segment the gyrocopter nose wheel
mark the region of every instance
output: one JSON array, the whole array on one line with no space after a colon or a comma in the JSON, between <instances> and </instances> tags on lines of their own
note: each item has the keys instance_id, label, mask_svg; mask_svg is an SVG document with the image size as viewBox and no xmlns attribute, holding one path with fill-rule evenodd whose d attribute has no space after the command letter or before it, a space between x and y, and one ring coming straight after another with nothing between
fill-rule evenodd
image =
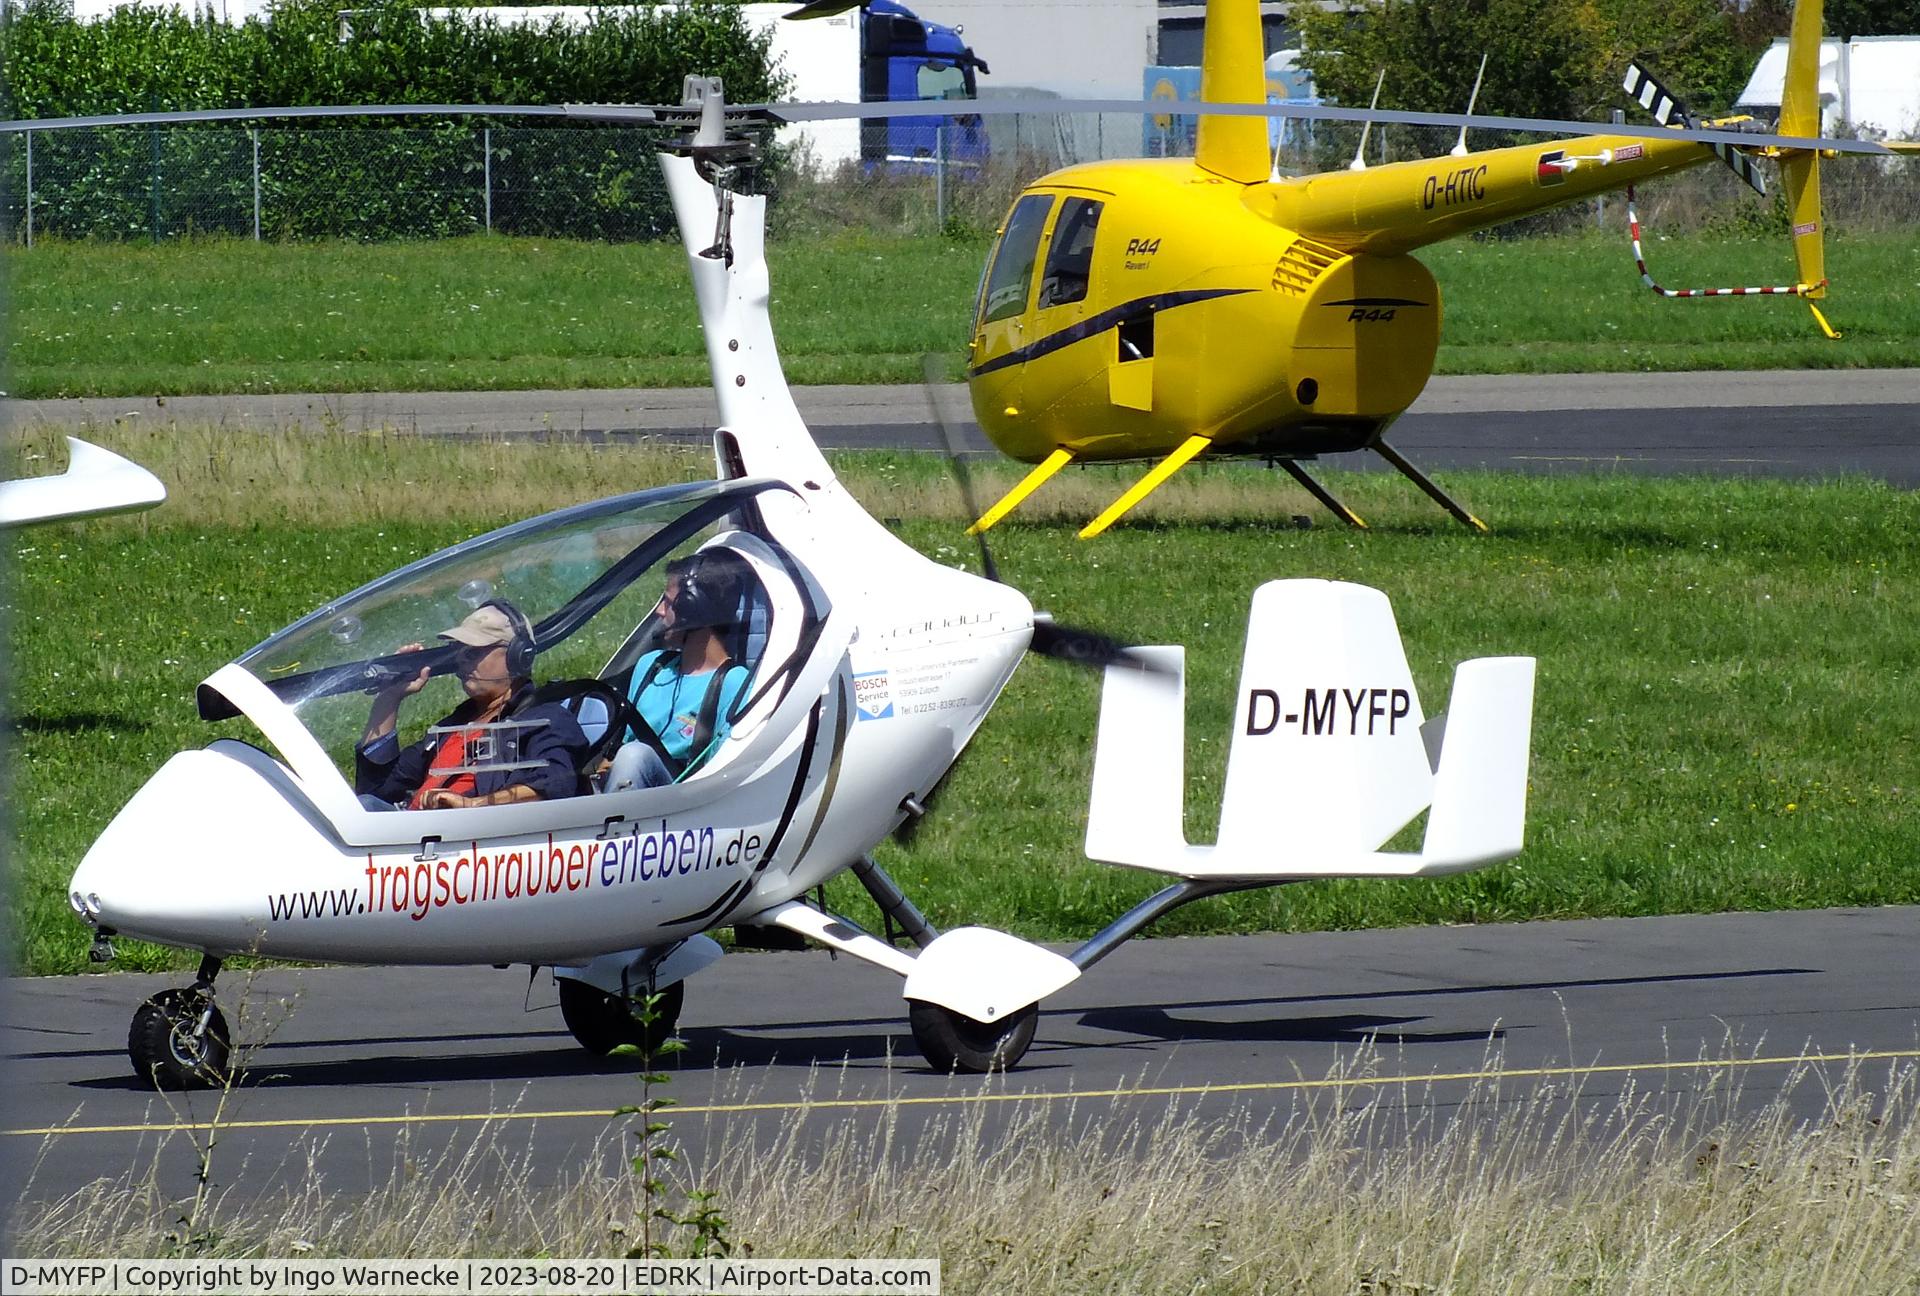
<instances>
[{"instance_id":1,"label":"gyrocopter nose wheel","mask_svg":"<svg viewBox=\"0 0 1920 1296\"><path fill-rule=\"evenodd\" d=\"M231 1041L226 1021L209 994L194 988L177 988L161 992L143 1003L133 1016L127 1048L136 1076L157 1088L178 1090L217 1086L227 1081Z\"/></svg>"},{"instance_id":2,"label":"gyrocopter nose wheel","mask_svg":"<svg viewBox=\"0 0 1920 1296\"><path fill-rule=\"evenodd\" d=\"M933 1003L915 1000L910 1004L909 1023L916 1043L931 1067L938 1072L980 1074L1009 1070L1021 1060L1035 1036L1039 1005L1031 1004L992 1023L983 1023Z\"/></svg>"}]
</instances>

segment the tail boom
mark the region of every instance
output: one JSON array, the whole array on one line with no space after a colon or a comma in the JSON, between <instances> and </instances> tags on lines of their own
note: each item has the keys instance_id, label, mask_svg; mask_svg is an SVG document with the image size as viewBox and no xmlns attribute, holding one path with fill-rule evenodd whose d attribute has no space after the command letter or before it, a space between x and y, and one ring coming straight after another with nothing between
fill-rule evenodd
<instances>
[{"instance_id":1,"label":"tail boom","mask_svg":"<svg viewBox=\"0 0 1920 1296\"><path fill-rule=\"evenodd\" d=\"M1583 139L1547 141L1471 154L1377 165L1362 172L1333 172L1261 185L1249 190L1248 205L1271 221L1344 252L1394 255L1714 160L1716 154L1705 144L1683 139L1670 141L1623 136L1601 136ZM1423 218L1415 225L1407 220L1409 210Z\"/></svg>"}]
</instances>

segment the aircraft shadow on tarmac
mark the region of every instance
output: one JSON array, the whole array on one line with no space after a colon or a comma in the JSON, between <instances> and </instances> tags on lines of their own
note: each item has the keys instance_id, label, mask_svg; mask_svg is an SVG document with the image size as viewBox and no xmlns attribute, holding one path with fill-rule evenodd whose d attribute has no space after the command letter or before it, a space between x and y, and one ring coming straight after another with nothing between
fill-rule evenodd
<instances>
[{"instance_id":1,"label":"aircraft shadow on tarmac","mask_svg":"<svg viewBox=\"0 0 1920 1296\"><path fill-rule=\"evenodd\" d=\"M1423 987L1292 996L1194 1000L1044 1011L1040 1031L1048 1057L1068 1066L1071 1055L1090 1050L1135 1049L1180 1042L1313 1043L1460 1043L1502 1038L1508 1014L1489 1014L1484 1028L1425 1032L1394 1029L1426 1018L1419 1015L1289 1014L1283 1010L1304 1005L1449 996L1586 990L1814 974L1817 968L1784 967L1724 971ZM283 1037L270 1041L254 1054L244 1084L283 1087L424 1085L508 1081L632 1072L631 1059L596 1060L574 1045L563 1029L305 1040ZM681 1072L741 1067L827 1068L890 1059L907 1071L925 1070L900 1017L769 1021L755 1026L688 1026L679 1033L687 1047L672 1066ZM72 1087L100 1091L145 1089L131 1074L116 1068L113 1074L74 1080ZM484 1051L368 1055L368 1049L472 1046L493 1040L522 1046ZM91 1048L14 1054L21 1059L119 1058L119 1048ZM1136 1037L1098 1040L1062 1038L1074 1026ZM320 1050L357 1050L353 1056L294 1060L293 1053ZM1045 1069L1030 1059L1024 1071ZM1250 1018L1245 1010L1267 1010Z\"/></svg>"},{"instance_id":2,"label":"aircraft shadow on tarmac","mask_svg":"<svg viewBox=\"0 0 1920 1296\"><path fill-rule=\"evenodd\" d=\"M1176 1016L1157 1006L1090 1010L1078 1018L1082 1026L1144 1037L1130 1045L1123 1041L1117 1045L1137 1047L1149 1041L1157 1042L1336 1043L1459 1043L1504 1038L1505 1032L1495 1024L1481 1030L1433 1032L1405 1031L1393 1029L1406 1023L1427 1020L1418 1016L1339 1015L1265 1020L1223 1020Z\"/></svg>"}]
</instances>

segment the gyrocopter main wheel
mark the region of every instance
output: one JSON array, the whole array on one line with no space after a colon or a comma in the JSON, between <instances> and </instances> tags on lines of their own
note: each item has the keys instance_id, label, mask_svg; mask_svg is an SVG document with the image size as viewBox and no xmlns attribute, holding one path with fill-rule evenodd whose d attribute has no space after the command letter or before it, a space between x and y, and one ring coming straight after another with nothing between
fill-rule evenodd
<instances>
[{"instance_id":1,"label":"gyrocopter main wheel","mask_svg":"<svg viewBox=\"0 0 1920 1296\"><path fill-rule=\"evenodd\" d=\"M604 1057L621 1045L631 1045L645 1053L655 1052L674 1032L684 1004L685 982L677 982L659 991L654 1020L646 1026L639 1020L639 1004L616 994L608 994L587 983L569 978L558 978L559 998L563 1020L578 1043L589 1052Z\"/></svg>"},{"instance_id":2,"label":"gyrocopter main wheel","mask_svg":"<svg viewBox=\"0 0 1920 1296\"><path fill-rule=\"evenodd\" d=\"M980 1074L1008 1070L1017 1065L1032 1042L1037 1026L1038 1004L1029 1005L993 1023L983 1023L936 1004L915 1000L910 1003L909 1021L914 1039L930 1066L938 1072Z\"/></svg>"},{"instance_id":3,"label":"gyrocopter main wheel","mask_svg":"<svg viewBox=\"0 0 1920 1296\"><path fill-rule=\"evenodd\" d=\"M227 1023L208 993L198 988L176 988L160 992L140 1006L132 1019L127 1046L136 1076L157 1088L178 1090L219 1086L227 1081L231 1045Z\"/></svg>"}]
</instances>

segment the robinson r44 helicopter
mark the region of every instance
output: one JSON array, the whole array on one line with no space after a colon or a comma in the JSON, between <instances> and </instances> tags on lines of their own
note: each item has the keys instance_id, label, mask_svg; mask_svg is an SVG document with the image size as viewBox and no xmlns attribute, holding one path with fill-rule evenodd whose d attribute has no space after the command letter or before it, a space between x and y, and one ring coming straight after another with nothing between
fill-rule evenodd
<instances>
[{"instance_id":1,"label":"robinson r44 helicopter","mask_svg":"<svg viewBox=\"0 0 1920 1296\"><path fill-rule=\"evenodd\" d=\"M1664 291L1666 296L1826 295L1818 173L1821 154L1890 152L1874 142L1819 140L1818 74L1821 0L1797 0L1777 137L1731 132L1744 118L1701 123L1639 66L1629 68L1623 88L1658 124L1651 129L1488 117L1267 105L1257 0L1208 0L1200 104L1172 106L1200 114L1194 158L1103 161L1063 168L1034 181L1014 202L988 260L977 303L968 376L977 423L1006 455L1037 466L974 523L988 529L1069 463L1153 459L1154 467L1079 533L1096 536L1196 456L1270 458L1345 522L1365 524L1300 467L1320 454L1372 449L1466 525L1486 528L1385 441L1385 432L1419 395L1433 369L1443 313L1435 279L1411 253L1421 247L1719 158L1764 195L1753 155L1777 159L1786 185L1799 278L1790 286ZM1266 115L1460 127L1460 145L1449 155L1291 178L1271 170ZM1467 126L1572 135L1488 151L1466 151ZM1141 111L1137 103L1057 104L1059 110Z\"/></svg>"},{"instance_id":2,"label":"robinson r44 helicopter","mask_svg":"<svg viewBox=\"0 0 1920 1296\"><path fill-rule=\"evenodd\" d=\"M933 1068L977 1072L1015 1065L1034 1036L1038 1003L1172 906L1223 890L1313 877L1447 873L1509 857L1521 847L1533 662L1492 658L1462 665L1445 729L1423 716L1385 597L1364 588L1308 580L1265 586L1255 598L1218 846L1188 847L1181 833L1182 671L1179 649L1128 650L1053 623L1013 587L930 561L895 538L846 492L808 434L785 383L769 322L764 200L731 190L753 147L729 131L718 81L689 80L686 140L661 160L693 277L722 423L714 438L717 479L618 496L510 525L415 562L319 608L207 677L197 695L205 718L246 717L270 750L226 737L169 759L105 829L71 877L71 902L105 959L117 934L202 952L198 977L139 1006L128 1044L136 1074L161 1087L207 1084L225 1076L230 1040L213 989L224 960L236 954L374 964L528 964L553 968L565 1023L589 1051L656 1044L681 1014L685 980L723 956L712 929L780 929L900 973L913 1037ZM1029 649L1108 666L1088 846L1095 857L1172 876L1170 885L1068 956L977 926L938 933L868 856L874 845L920 811ZM459 644L425 647L439 630L504 599L518 611L510 653L551 680L537 694L570 706L590 741L572 797L380 813L363 805L345 776L367 723L367 695L427 675L421 703L451 699ZM639 656L657 641L666 563L689 553L751 573L725 621L749 678L701 755L669 785L607 787L598 768L641 724L627 699ZM810 892L849 869L915 947L911 953L808 900ZM1420 854L1377 853L1429 800L1434 804ZM513 743L474 737L469 771L511 768ZM656 997L646 1026L633 1011L640 996Z\"/></svg>"}]
</instances>

